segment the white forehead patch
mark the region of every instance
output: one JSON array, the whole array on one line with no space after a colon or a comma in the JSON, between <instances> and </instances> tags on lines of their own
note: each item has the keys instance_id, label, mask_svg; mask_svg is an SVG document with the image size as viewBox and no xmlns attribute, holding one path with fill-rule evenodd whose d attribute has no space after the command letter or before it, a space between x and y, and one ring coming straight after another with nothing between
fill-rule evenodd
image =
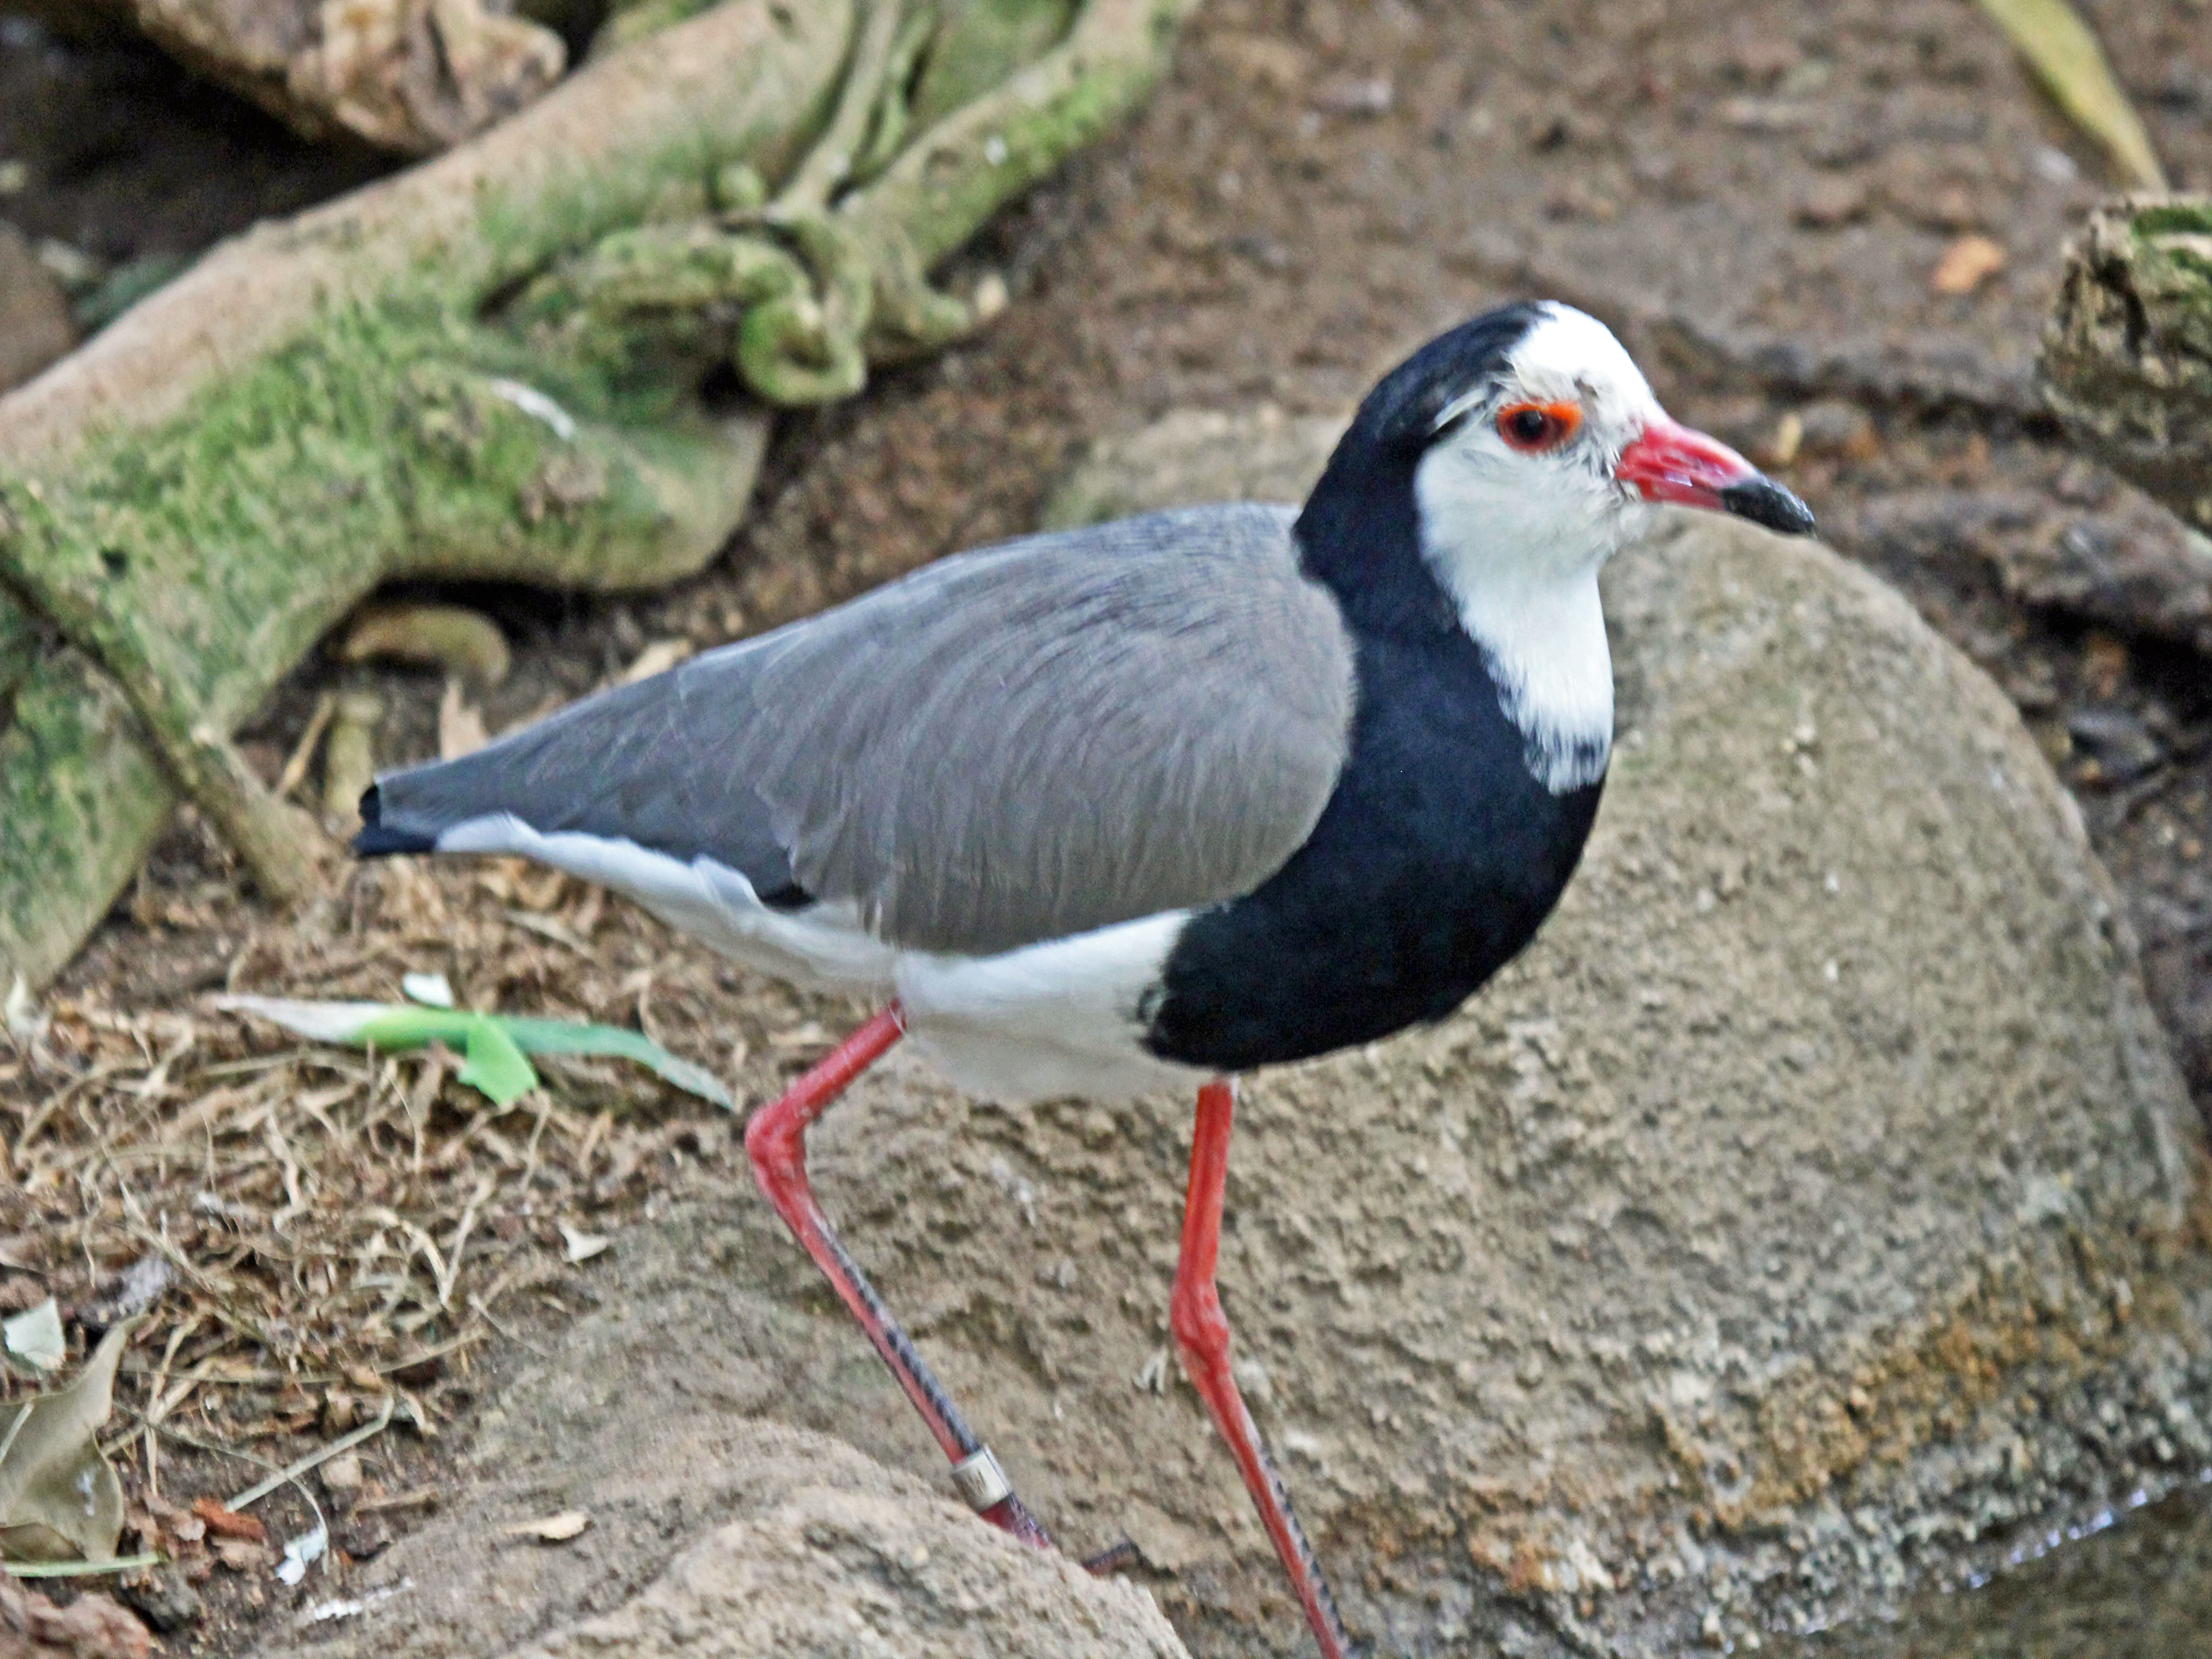
<instances>
[{"instance_id":1,"label":"white forehead patch","mask_svg":"<svg viewBox=\"0 0 2212 1659\"><path fill-rule=\"evenodd\" d=\"M1526 395L1544 399L1573 399L1583 404L1585 418L1603 428L1639 429L1660 408L1646 380L1621 343L1602 323L1582 311L1557 302L1545 302L1542 318L1531 327L1509 358L1507 383Z\"/></svg>"}]
</instances>

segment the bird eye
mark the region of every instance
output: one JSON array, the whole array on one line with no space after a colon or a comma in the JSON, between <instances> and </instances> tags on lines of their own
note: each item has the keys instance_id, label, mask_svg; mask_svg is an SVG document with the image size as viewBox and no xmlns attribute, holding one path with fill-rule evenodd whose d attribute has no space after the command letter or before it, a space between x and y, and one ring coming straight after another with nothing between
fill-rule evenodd
<instances>
[{"instance_id":1,"label":"bird eye","mask_svg":"<svg viewBox=\"0 0 2212 1659\"><path fill-rule=\"evenodd\" d=\"M1572 402L1538 403L1513 404L1500 410L1496 421L1499 434L1510 447L1525 453L1539 453L1556 448L1569 440L1578 428L1582 420L1579 406Z\"/></svg>"}]
</instances>

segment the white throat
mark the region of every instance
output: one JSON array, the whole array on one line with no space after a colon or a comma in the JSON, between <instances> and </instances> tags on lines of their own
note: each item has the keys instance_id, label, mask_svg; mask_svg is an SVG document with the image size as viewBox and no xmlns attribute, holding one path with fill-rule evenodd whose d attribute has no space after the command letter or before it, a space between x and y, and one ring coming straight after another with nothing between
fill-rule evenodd
<instances>
[{"instance_id":1,"label":"white throat","mask_svg":"<svg viewBox=\"0 0 2212 1659\"><path fill-rule=\"evenodd\" d=\"M1454 602L1463 627L1482 650L1498 687L1504 711L1523 735L1525 763L1547 789L1562 794L1596 781L1607 769L1613 728L1613 687L1596 571L1620 541L1627 519L1615 491L1566 487L1534 496L1518 477L1500 474L1493 460L1442 444L1419 463L1415 480L1425 558Z\"/></svg>"},{"instance_id":2,"label":"white throat","mask_svg":"<svg viewBox=\"0 0 2212 1659\"><path fill-rule=\"evenodd\" d=\"M1563 794L1599 781L1607 769L1613 731L1613 683L1596 574L1594 568L1566 578L1522 585L1491 580L1455 593L1462 624L1482 651L1499 690L1503 711L1523 735L1525 762L1537 779L1554 794Z\"/></svg>"}]
</instances>

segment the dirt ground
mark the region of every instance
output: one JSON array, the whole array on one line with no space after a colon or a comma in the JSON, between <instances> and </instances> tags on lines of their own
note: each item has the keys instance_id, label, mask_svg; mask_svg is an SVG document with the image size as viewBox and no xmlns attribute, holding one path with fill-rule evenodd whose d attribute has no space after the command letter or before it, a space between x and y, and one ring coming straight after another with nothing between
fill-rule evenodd
<instances>
[{"instance_id":1,"label":"dirt ground","mask_svg":"<svg viewBox=\"0 0 2212 1659\"><path fill-rule=\"evenodd\" d=\"M881 380L859 402L782 422L753 522L711 573L665 596L596 603L503 589L461 595L497 617L518 650L516 672L485 707L492 730L602 684L657 640L708 646L807 612L951 550L1024 531L1086 442L1182 405L1340 411L1404 349L1495 298L1547 291L1594 308L1627 332L1674 411L1743 446L1808 499L1832 544L1887 574L2012 695L2075 792L2142 939L2153 990L2203 1108L2212 1113L2212 683L2195 650L2128 624L2111 593L2034 604L2051 548L2170 535L2141 499L2069 453L2033 396L2033 346L2068 226L2113 183L1966 0L1766 0L1728 9L1663 1L1431 4L1212 0L1189 27L1175 72L1137 123L998 222L969 258L1005 271L1016 303L974 343ZM432 1501L471 1402L517 1349L589 1298L559 1230L634 1217L700 1181L743 1193L729 1120L609 1070L579 1069L511 1116L489 1114L435 1061L364 1062L298 1048L205 1009L209 990L390 998L404 969L443 970L467 1004L637 1023L762 1100L852 1013L740 975L574 884L507 870L361 870L339 902L289 926L245 892L226 854L185 814L131 894L50 994L43 1047L0 1059L0 1133L15 1189L0 1198L0 1303L52 1292L90 1328L139 1255L167 1253L184 1276L125 1368L125 1412L161 1419L124 1449L131 1491L232 1491L249 1479L189 1443L246 1446L281 1464L386 1397L441 1437L387 1434L336 1540L360 1556ZM145 54L57 46L22 23L0 21L0 162L20 159L0 216L110 266L178 254L374 175L375 157L317 151ZM2178 185L2212 189L2212 9L2201 0L2100 0L2090 11ZM313 660L279 691L246 743L273 777L325 689L359 684L383 697L382 765L434 750L438 682ZM229 1644L281 1593L253 1565L212 1576L214 1614L178 1641ZM1936 294L1930 276L1948 248L1973 234L2000 245L2005 264L1968 295ZM308 1524L304 1504L279 1495L270 1526L285 1536Z\"/></svg>"}]
</instances>

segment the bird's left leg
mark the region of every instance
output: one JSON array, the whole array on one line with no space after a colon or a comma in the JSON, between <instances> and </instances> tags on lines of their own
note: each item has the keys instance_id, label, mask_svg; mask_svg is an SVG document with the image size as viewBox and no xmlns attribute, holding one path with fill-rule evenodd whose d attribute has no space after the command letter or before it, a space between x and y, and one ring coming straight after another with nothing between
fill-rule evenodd
<instances>
[{"instance_id":1,"label":"bird's left leg","mask_svg":"<svg viewBox=\"0 0 2212 1659\"><path fill-rule=\"evenodd\" d=\"M1224 1194L1227 1151L1233 1115L1234 1085L1218 1078L1200 1090L1180 1257L1170 1304L1170 1325L1183 1364L1238 1466L1245 1484L1325 1659L1349 1659L1352 1649L1315 1555L1290 1505L1288 1496L1267 1454L1231 1371L1229 1327L1216 1289L1215 1274Z\"/></svg>"},{"instance_id":2,"label":"bird's left leg","mask_svg":"<svg viewBox=\"0 0 2212 1659\"><path fill-rule=\"evenodd\" d=\"M782 1097L756 1112L746 1125L745 1146L757 1184L846 1304L953 1465L953 1480L962 1496L985 1519L1038 1547L1050 1547L1050 1539L1012 1492L995 1458L971 1430L829 1223L811 1191L805 1161L805 1131L849 1085L905 1034L901 1006L895 1000L796 1081Z\"/></svg>"}]
</instances>

